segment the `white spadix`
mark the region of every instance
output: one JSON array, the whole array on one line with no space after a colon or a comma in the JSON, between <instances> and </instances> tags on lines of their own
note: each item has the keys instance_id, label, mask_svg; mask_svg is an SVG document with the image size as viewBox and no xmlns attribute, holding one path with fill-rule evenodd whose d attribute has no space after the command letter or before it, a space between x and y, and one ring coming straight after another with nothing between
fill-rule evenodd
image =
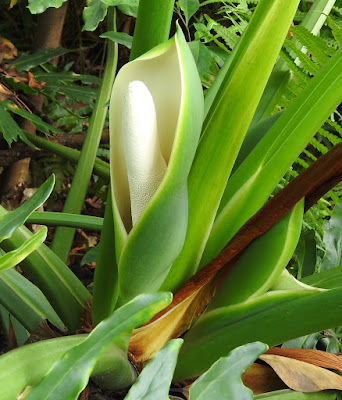
<instances>
[{"instance_id":1,"label":"white spadix","mask_svg":"<svg viewBox=\"0 0 342 400\"><path fill-rule=\"evenodd\" d=\"M156 111L154 102L151 93L143 82L139 81L132 81L128 86L123 100L122 115L122 129L124 154L126 163L131 205L132 224L134 226L160 184L165 174L167 166L161 152L158 134Z\"/></svg>"}]
</instances>

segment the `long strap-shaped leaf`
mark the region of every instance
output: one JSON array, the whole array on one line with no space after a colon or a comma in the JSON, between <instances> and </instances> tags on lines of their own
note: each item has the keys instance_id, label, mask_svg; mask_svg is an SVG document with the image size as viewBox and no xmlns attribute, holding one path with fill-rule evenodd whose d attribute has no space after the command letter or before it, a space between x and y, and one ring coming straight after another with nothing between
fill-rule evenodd
<instances>
[{"instance_id":1,"label":"long strap-shaped leaf","mask_svg":"<svg viewBox=\"0 0 342 400\"><path fill-rule=\"evenodd\" d=\"M108 318L102 321L83 342L66 353L61 360L57 362L51 370L37 386L33 387L25 399L30 400L49 400L65 398L69 400L76 399L78 395L85 386L98 358L103 350L115 339L122 341L122 335L126 335L136 327L144 323L169 303L172 297L171 293L157 293L148 295L142 295L138 297L119 309ZM120 374L119 367L116 373Z\"/></svg>"},{"instance_id":2,"label":"long strap-shaped leaf","mask_svg":"<svg viewBox=\"0 0 342 400\"><path fill-rule=\"evenodd\" d=\"M245 31L234 58L209 112L204 125L204 130L189 177L188 185L189 195L189 218L187 236L181 253L174 263L162 288L173 291L195 272L211 228L228 178L247 130L279 52L299 2L295 0L284 2L280 0L261 0L248 27Z\"/></svg>"},{"instance_id":3,"label":"long strap-shaped leaf","mask_svg":"<svg viewBox=\"0 0 342 400\"><path fill-rule=\"evenodd\" d=\"M273 346L293 338L342 324L342 289L338 288L315 294L307 292L289 292L285 291L273 292L262 296L253 301L242 303L232 307L224 307L208 313L198 321L184 337L185 341L181 350L175 374L175 379L182 379L192 376L196 376L210 366L212 362L236 347L253 341L259 340L269 345ZM327 312L327 310L334 310L334 312Z\"/></svg>"},{"instance_id":4,"label":"long strap-shaped leaf","mask_svg":"<svg viewBox=\"0 0 342 400\"><path fill-rule=\"evenodd\" d=\"M43 320L47 319L62 331L66 329L54 310L40 290L28 280L16 271L12 269L0 273L0 303L26 328L29 332L33 332Z\"/></svg>"},{"instance_id":5,"label":"long strap-shaped leaf","mask_svg":"<svg viewBox=\"0 0 342 400\"><path fill-rule=\"evenodd\" d=\"M340 102L342 97L342 48L336 53L275 123L245 161L232 176L227 185L221 204L218 216L214 224L201 261L202 266L213 258L235 234L238 230L266 201L270 194L287 170L305 147L310 139Z\"/></svg>"}]
</instances>

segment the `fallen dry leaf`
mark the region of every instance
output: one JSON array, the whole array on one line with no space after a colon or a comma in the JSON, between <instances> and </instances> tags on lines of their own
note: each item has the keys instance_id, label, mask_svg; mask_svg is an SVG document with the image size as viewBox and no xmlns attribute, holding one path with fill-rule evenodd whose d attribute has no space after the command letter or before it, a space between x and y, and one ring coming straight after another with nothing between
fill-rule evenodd
<instances>
[{"instance_id":1,"label":"fallen dry leaf","mask_svg":"<svg viewBox=\"0 0 342 400\"><path fill-rule=\"evenodd\" d=\"M333 389L342 390L342 376L318 366L294 359L282 356L268 354L264 354L258 358L270 365L277 374L288 387L299 392L316 392L324 390Z\"/></svg>"},{"instance_id":2,"label":"fallen dry leaf","mask_svg":"<svg viewBox=\"0 0 342 400\"><path fill-rule=\"evenodd\" d=\"M306 349L289 349L283 348L273 347L268 349L265 354L269 354L278 355L295 359L315 365L320 367L337 370L342 374L342 359L338 356L334 354L318 350Z\"/></svg>"},{"instance_id":3,"label":"fallen dry leaf","mask_svg":"<svg viewBox=\"0 0 342 400\"><path fill-rule=\"evenodd\" d=\"M7 39L0 37L0 58L3 59L12 59L17 56L17 50L13 44L12 42L11 42Z\"/></svg>"},{"instance_id":4,"label":"fallen dry leaf","mask_svg":"<svg viewBox=\"0 0 342 400\"><path fill-rule=\"evenodd\" d=\"M254 363L242 374L242 381L245 386L252 390L254 395L260 394L282 389L287 388L285 384L273 370L269 366L261 364Z\"/></svg>"}]
</instances>

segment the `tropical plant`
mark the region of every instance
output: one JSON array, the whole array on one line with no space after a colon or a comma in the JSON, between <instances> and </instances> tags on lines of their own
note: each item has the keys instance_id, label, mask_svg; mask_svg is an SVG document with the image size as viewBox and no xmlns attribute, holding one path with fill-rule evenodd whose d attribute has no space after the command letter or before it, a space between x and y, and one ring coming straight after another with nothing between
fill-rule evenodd
<instances>
[{"instance_id":1,"label":"tropical plant","mask_svg":"<svg viewBox=\"0 0 342 400\"><path fill-rule=\"evenodd\" d=\"M238 365L241 372L266 348L303 335L342 324L340 313L325 312L342 301L341 275L326 289L325 275L313 275L309 283L299 282L286 271L299 239L304 212L341 179L341 144L335 146L274 195L274 190L311 139L337 107L342 97L342 49L330 54L298 94L279 115L271 115L290 79L289 69L277 60L300 0L260 0L247 27L204 98L197 68L180 26L168 41L174 1L140 0L130 62L121 69L113 85L116 61L116 44L108 42L108 61L97 97L86 140L81 153L70 152L53 144L50 149L74 160L79 159L64 211L70 213L79 213L94 163L111 92L109 116L111 143L111 188L105 211L93 287L91 310L89 315L91 294L65 265L74 233L74 229L59 227L51 249L43 244L21 262L21 268L46 296L35 301L36 325L26 323L28 298L19 303L0 301L32 335L38 323L46 319L63 331L83 333L43 341L19 348L0 357L0 380L5 388L4 398L51 399L76 399L91 376L102 388L119 389L131 386L146 362L156 354L126 398L154 398L153 366L167 358L165 377L160 395L166 398L170 379L178 380L200 375L213 364L206 377L218 374L225 362L237 362L244 350L234 349L247 343L247 358ZM134 11L134 1L91 0L84 12L85 28L93 30L107 14L110 31L115 30L115 5ZM22 225L29 212L13 229L19 227L0 245L6 252L17 248L33 235ZM72 220L66 224L62 213L53 217L59 225L80 226L80 221L96 225L97 221L65 215ZM203 375L190 390L191 399L200 398L207 378ZM180 1L186 20L197 10L196 2ZM329 2L321 0L309 19L317 22ZM30 12L42 12L51 2L29 3ZM47 147L43 140L17 131L17 136ZM108 178L108 166L97 161L97 166ZM46 300L57 314L46 313ZM183 335L184 343L179 351L181 341L168 341ZM106 35L117 41L124 38L113 33ZM12 221L12 214L0 209L1 214ZM18 294L19 289L12 286L9 293ZM26 286L26 293L32 297L33 290ZM18 284L24 277L16 273ZM234 384L226 393L234 393Z\"/></svg>"}]
</instances>

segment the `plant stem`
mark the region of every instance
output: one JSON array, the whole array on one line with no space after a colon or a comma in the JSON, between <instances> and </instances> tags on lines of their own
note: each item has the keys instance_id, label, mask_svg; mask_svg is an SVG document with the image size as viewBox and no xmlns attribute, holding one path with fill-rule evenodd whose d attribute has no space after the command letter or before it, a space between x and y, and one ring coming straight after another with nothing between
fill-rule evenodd
<instances>
[{"instance_id":1,"label":"plant stem","mask_svg":"<svg viewBox=\"0 0 342 400\"><path fill-rule=\"evenodd\" d=\"M67 213L49 212L33 212L30 217L29 216L25 223L32 224L39 224L51 226L60 226L77 228L100 231L102 229L103 219L101 218L92 216Z\"/></svg>"},{"instance_id":2,"label":"plant stem","mask_svg":"<svg viewBox=\"0 0 342 400\"><path fill-rule=\"evenodd\" d=\"M91 119L89 127L71 187L64 207L63 212L74 213L80 213L92 172L96 156L96 152L99 144L103 128L107 111L106 104L110 96L115 75L117 62L117 45L110 41L107 42L108 50L107 61L104 74L99 93ZM60 227L56 229L56 233L51 248L63 261L67 260L71 247L75 230L70 228ZM108 15L108 30L115 30L115 13L114 8L110 7Z\"/></svg>"},{"instance_id":3,"label":"plant stem","mask_svg":"<svg viewBox=\"0 0 342 400\"><path fill-rule=\"evenodd\" d=\"M74 149L55 143L33 134L28 132L24 132L29 140L38 147L58 155L63 158L76 163L79 161L81 152L78 150ZM109 179L110 175L109 164L106 162L96 157L94 165L94 172L99 176L105 179Z\"/></svg>"},{"instance_id":4,"label":"plant stem","mask_svg":"<svg viewBox=\"0 0 342 400\"><path fill-rule=\"evenodd\" d=\"M174 4L174 0L140 0L133 40L131 52L130 56L130 60L133 60L157 45L166 41L169 37L170 28Z\"/></svg>"}]
</instances>

